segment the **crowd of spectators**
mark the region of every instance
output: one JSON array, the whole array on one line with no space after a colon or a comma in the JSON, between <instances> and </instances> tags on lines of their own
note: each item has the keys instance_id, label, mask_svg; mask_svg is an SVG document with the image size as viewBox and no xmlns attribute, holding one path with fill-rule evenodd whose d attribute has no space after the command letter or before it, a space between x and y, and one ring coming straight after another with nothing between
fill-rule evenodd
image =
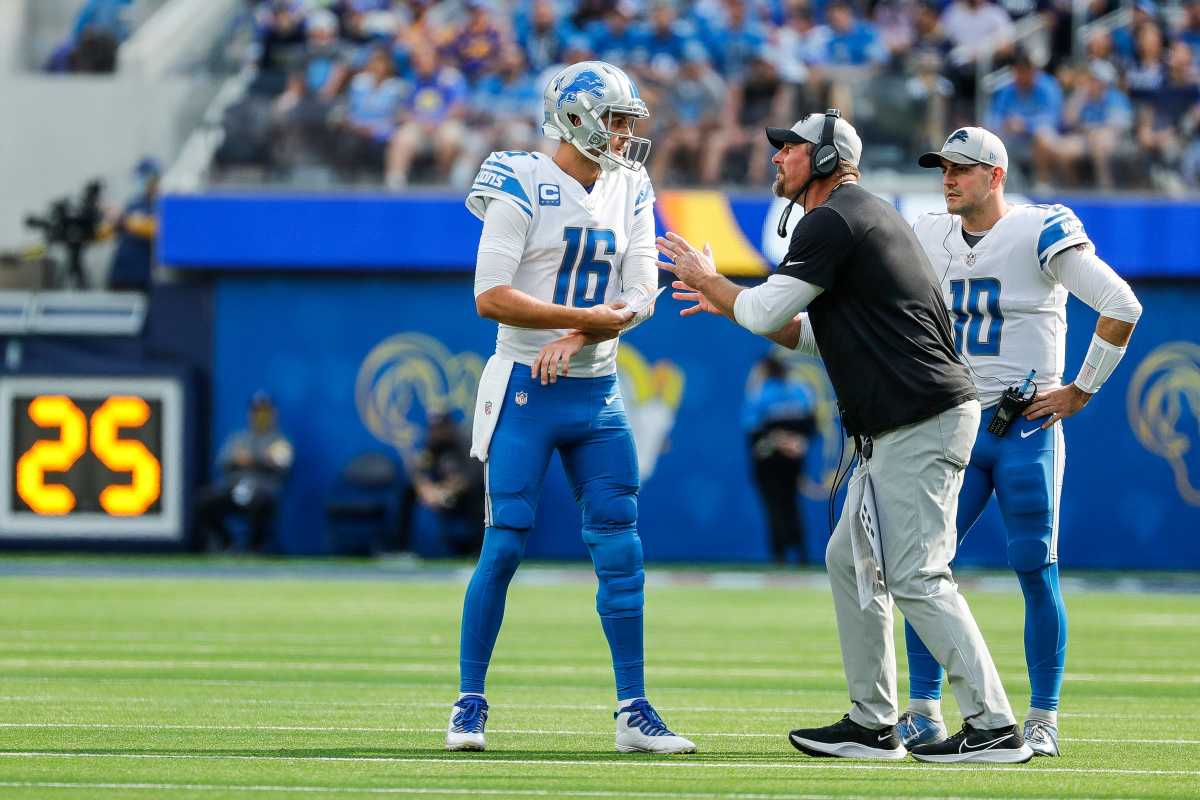
<instances>
[{"instance_id":1,"label":"crowd of spectators","mask_svg":"<svg viewBox=\"0 0 1200 800\"><path fill-rule=\"evenodd\" d=\"M766 124L783 124L810 110L838 106L869 142L867 166L909 170L914 154L941 142L948 131L963 124L988 124L1004 137L1018 167L1031 182L1081 186L1168 188L1198 181L1196 48L1200 46L1200 0L1160 7L1141 0L1126 25L1089 25L1086 43L1076 35L1079 22L1101 19L1120 7L1115 0L1092 0L1083 15L1067 0L613 0L250 0L256 35L257 76L249 98L228 111L222 166L259 165L284 178L307 165L335 171L341 180L385 183L395 189L416 182L466 185L483 156L492 149L547 149L541 133L541 89L562 65L592 58L610 61L631 72L650 108L651 172L658 183L765 185L770 153L761 132ZM1009 66L1011 75L989 95L979 98L981 76ZM1022 28L1040 27L1036 59L1017 38Z\"/></svg>"},{"instance_id":2,"label":"crowd of spectators","mask_svg":"<svg viewBox=\"0 0 1200 800\"><path fill-rule=\"evenodd\" d=\"M1179 8L1172 26L1151 3L1141 2L1134 9L1129 24L1113 27L1098 27L1085 34L1083 58L1075 60L1056 59L1042 66L1019 48L1015 53L1010 80L992 94L985 123L1003 137L1014 161L1031 176L1036 186L1094 186L1102 189L1147 188L1171 192L1200 187L1200 80L1196 69L1200 59L1200 2L1191 0Z\"/></svg>"}]
</instances>

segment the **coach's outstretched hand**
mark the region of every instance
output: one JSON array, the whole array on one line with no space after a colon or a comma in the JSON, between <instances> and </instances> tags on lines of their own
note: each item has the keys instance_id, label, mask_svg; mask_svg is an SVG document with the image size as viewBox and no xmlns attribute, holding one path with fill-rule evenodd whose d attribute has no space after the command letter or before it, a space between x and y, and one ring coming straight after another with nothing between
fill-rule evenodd
<instances>
[{"instance_id":1,"label":"coach's outstretched hand","mask_svg":"<svg viewBox=\"0 0 1200 800\"><path fill-rule=\"evenodd\" d=\"M657 237L656 242L657 250L671 259L671 263L659 264L665 269L672 272L682 281L692 287L699 287L702 280L717 273L710 245L706 243L702 252L698 250L685 239L674 232L668 232L665 237Z\"/></svg>"},{"instance_id":2,"label":"coach's outstretched hand","mask_svg":"<svg viewBox=\"0 0 1200 800\"><path fill-rule=\"evenodd\" d=\"M698 313L705 312L717 315L721 315L720 311L701 293L682 281L677 280L672 282L672 287L675 291L671 294L674 299L694 303L694 305L679 310L680 316L690 316Z\"/></svg>"}]
</instances>

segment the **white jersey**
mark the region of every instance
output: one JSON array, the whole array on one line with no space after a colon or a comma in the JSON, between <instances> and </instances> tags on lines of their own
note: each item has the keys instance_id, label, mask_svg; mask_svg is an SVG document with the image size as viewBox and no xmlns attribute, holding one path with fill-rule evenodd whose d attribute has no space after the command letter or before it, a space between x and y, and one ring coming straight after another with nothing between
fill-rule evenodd
<instances>
[{"instance_id":1,"label":"white jersey","mask_svg":"<svg viewBox=\"0 0 1200 800\"><path fill-rule=\"evenodd\" d=\"M1014 205L973 248L963 239L961 217L947 213L923 214L913 228L942 284L944 297L953 322L955 345L961 357L969 366L983 407L995 404L1008 386L1021 383L1031 369L1036 370L1035 380L1041 392L1061 386L1065 363L1067 290L1051 270L1051 258L1069 248L1090 243L1081 223L1071 210L1061 205Z\"/></svg>"},{"instance_id":2,"label":"white jersey","mask_svg":"<svg viewBox=\"0 0 1200 800\"><path fill-rule=\"evenodd\" d=\"M627 169L604 170L590 192L543 154L511 151L491 153L484 161L467 198L467 209L483 220L489 203L498 199L519 209L522 222L528 220L523 249L511 287L546 302L583 308L612 302L636 282L647 282L647 269L651 269L650 288L657 282L657 252L654 245L653 188L644 168L634 172ZM500 324L495 354L522 364L530 365L542 347L567 332L563 330L527 329ZM570 376L591 377L615 373L618 338L584 347L570 362Z\"/></svg>"}]
</instances>

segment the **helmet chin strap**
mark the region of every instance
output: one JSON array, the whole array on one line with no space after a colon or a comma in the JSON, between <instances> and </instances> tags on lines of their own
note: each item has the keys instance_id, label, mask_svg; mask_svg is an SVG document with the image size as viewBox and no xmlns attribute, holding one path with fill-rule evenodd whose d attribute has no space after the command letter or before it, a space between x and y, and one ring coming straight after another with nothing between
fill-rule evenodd
<instances>
[{"instance_id":1,"label":"helmet chin strap","mask_svg":"<svg viewBox=\"0 0 1200 800\"><path fill-rule=\"evenodd\" d=\"M601 156L593 153L587 148L578 143L574 137L570 137L569 140L576 149L579 152L586 158L603 167L603 162Z\"/></svg>"},{"instance_id":2,"label":"helmet chin strap","mask_svg":"<svg viewBox=\"0 0 1200 800\"><path fill-rule=\"evenodd\" d=\"M619 169L624 166L621 162L611 157L610 152L606 150L596 153L580 145L572 136L570 139L572 145L583 155L590 160L595 163L605 172L610 172Z\"/></svg>"}]
</instances>

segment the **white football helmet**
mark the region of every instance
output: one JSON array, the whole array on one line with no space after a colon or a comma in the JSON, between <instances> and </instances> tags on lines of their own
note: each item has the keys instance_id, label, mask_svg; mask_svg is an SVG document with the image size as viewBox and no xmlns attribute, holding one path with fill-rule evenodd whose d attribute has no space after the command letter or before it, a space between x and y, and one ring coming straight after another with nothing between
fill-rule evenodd
<instances>
[{"instance_id":1,"label":"white football helmet","mask_svg":"<svg viewBox=\"0 0 1200 800\"><path fill-rule=\"evenodd\" d=\"M569 142L585 156L607 170L623 167L635 171L642 168L651 147L650 139L633 135L635 120L648 118L649 112L634 83L624 71L606 62L588 61L569 66L554 77L544 92L545 112L544 132L550 137ZM611 123L615 115L630 117L628 131L613 131Z\"/></svg>"},{"instance_id":2,"label":"white football helmet","mask_svg":"<svg viewBox=\"0 0 1200 800\"><path fill-rule=\"evenodd\" d=\"M562 137L554 120L553 112L557 98L555 89L559 80L570 67L565 67L557 72L546 85L543 92L544 120L541 128L545 137L555 140L561 140Z\"/></svg>"}]
</instances>

